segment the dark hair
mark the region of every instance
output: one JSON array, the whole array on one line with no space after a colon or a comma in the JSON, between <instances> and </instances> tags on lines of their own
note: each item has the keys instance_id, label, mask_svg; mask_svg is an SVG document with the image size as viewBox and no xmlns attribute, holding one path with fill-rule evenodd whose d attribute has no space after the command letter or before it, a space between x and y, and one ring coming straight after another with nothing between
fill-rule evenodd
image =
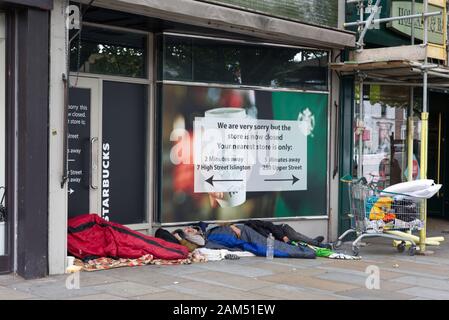
<instances>
[{"instance_id":1,"label":"dark hair","mask_svg":"<svg viewBox=\"0 0 449 320\"><path fill-rule=\"evenodd\" d=\"M203 234L203 230L198 226L192 226L193 229L197 230L197 231L201 236Z\"/></svg>"}]
</instances>

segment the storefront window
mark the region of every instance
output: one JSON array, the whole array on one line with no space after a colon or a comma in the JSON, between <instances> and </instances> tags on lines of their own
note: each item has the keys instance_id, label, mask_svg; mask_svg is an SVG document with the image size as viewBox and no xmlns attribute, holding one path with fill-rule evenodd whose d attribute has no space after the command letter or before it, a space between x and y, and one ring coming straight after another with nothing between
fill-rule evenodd
<instances>
[{"instance_id":1,"label":"storefront window","mask_svg":"<svg viewBox=\"0 0 449 320\"><path fill-rule=\"evenodd\" d=\"M353 177L364 177L369 181L378 183L378 188L384 188L397 183L407 181L408 172L407 151L408 147L407 142L408 129L407 120L410 102L410 89L406 87L371 85L365 85L363 89L363 106L360 110L360 88L356 85L355 113L354 122L354 156ZM413 177L415 180L418 174L419 158L420 122L417 116L414 120L413 137L414 160ZM414 115L420 115L419 110L415 110ZM415 104L419 104L415 98Z\"/></svg>"},{"instance_id":2,"label":"storefront window","mask_svg":"<svg viewBox=\"0 0 449 320\"><path fill-rule=\"evenodd\" d=\"M164 223L205 220L222 220L327 215L327 152L328 96L324 93L314 93L256 90L242 90L203 86L193 86L164 84L159 86L161 99L159 108L162 119L161 136L161 196L160 219ZM194 126L194 121L217 107L225 114L227 109L240 110L243 118L239 123L257 124L259 120L270 125L279 124L291 126L294 131L293 135L279 135L280 139L279 149L297 145L296 149L283 152L285 160L271 160L273 165L276 164L275 173L267 179L261 179L259 185L253 185L258 173L257 169L245 176L246 190L236 192L238 198L243 198L237 205L230 205L226 192L205 192L195 190L196 176L194 158L198 152L195 148L195 136L198 132ZM216 162L212 161L206 178L216 187L223 181L239 181L237 180L219 180L220 176L225 178L231 167L232 159L224 160L220 157ZM305 137L304 142L296 143L300 136ZM293 190L302 183L304 183L302 190ZM223 202L214 200L220 198L217 193L221 194ZM260 139L266 139L266 133L260 135ZM260 190L256 192L247 190L251 188ZM301 156L301 162L294 161ZM298 177L305 180L294 181ZM221 120L227 120L223 114ZM236 128L235 133L242 132Z\"/></svg>"},{"instance_id":3,"label":"storefront window","mask_svg":"<svg viewBox=\"0 0 449 320\"><path fill-rule=\"evenodd\" d=\"M146 58L147 39L146 34L134 33L94 27L84 26L79 33L76 29L69 34L72 39L70 50L70 71L79 72L141 78L147 77Z\"/></svg>"},{"instance_id":4,"label":"storefront window","mask_svg":"<svg viewBox=\"0 0 449 320\"><path fill-rule=\"evenodd\" d=\"M160 70L162 73L160 77L165 80L213 83L281 88L290 88L319 91L328 91L328 51L310 50L287 47L278 47L267 45L254 45L242 44L238 42L222 41L166 35L162 35L159 39L162 44L162 54L158 57L163 66Z\"/></svg>"}]
</instances>

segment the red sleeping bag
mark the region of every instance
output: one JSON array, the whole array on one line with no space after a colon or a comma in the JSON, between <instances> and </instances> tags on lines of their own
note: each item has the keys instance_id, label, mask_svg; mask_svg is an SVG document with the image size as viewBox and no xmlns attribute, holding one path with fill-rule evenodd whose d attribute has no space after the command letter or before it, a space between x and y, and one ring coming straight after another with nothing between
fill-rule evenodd
<instances>
[{"instance_id":1,"label":"red sleeping bag","mask_svg":"<svg viewBox=\"0 0 449 320\"><path fill-rule=\"evenodd\" d=\"M74 256L81 259L92 259L101 257L122 258L129 258L134 259L149 254L153 255L154 258L171 260L187 258L189 253L186 247L134 231L120 224L109 222L94 214L85 214L69 219L68 226L68 252Z\"/></svg>"}]
</instances>

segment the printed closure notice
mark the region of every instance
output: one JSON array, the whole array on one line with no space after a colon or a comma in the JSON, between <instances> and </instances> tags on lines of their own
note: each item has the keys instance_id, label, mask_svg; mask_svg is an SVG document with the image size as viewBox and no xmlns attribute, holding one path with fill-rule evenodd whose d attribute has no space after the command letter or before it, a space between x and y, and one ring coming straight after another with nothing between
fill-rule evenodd
<instances>
[{"instance_id":1,"label":"printed closure notice","mask_svg":"<svg viewBox=\"0 0 449 320\"><path fill-rule=\"evenodd\" d=\"M302 131L297 121L261 120L232 118L196 117L194 123L194 164L195 168L194 177L194 192L231 192L244 190L249 191L290 191L307 189L307 138Z\"/></svg>"}]
</instances>

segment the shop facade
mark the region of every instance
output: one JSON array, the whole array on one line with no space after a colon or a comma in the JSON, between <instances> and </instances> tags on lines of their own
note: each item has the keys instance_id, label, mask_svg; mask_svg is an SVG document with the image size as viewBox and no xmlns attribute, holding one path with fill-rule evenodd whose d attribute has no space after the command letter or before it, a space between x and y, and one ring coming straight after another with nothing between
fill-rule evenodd
<instances>
[{"instance_id":1,"label":"shop facade","mask_svg":"<svg viewBox=\"0 0 449 320\"><path fill-rule=\"evenodd\" d=\"M261 2L264 6L254 8L236 1L63 1L32 1L37 8L29 8L31 1L17 0L0 7L0 57L5 63L5 75L3 111L6 131L0 137L5 142L5 175L7 219L5 226L5 255L0 257L0 272L16 272L28 278L65 273L67 251L67 220L73 216L90 213L150 234L159 226L171 228L197 221L236 221L256 218L286 221L296 229L311 236L321 235L334 240L338 233L339 165L340 80L329 68L329 63L340 59L342 50L354 46L355 36L338 28L343 8L334 1L330 6L311 0L297 10L275 9L271 1ZM198 191L195 185L195 120L218 108L230 108L242 110L248 120L272 124L297 123L296 129L304 138L302 144L291 138L284 146L300 145L305 168L277 163L278 175L264 181L270 186L246 186L239 206L225 207L215 192ZM291 170L303 170L306 187L296 188L299 175ZM209 178L212 183L219 180L219 173L214 171ZM308 24L311 19L317 24Z\"/></svg>"},{"instance_id":2,"label":"shop facade","mask_svg":"<svg viewBox=\"0 0 449 320\"><path fill-rule=\"evenodd\" d=\"M338 175L334 174L337 160L335 145L340 81L328 69L329 62L338 58L341 50L354 44L354 34L337 29L338 16L335 11L325 26L315 26L266 14L256 13L251 9L200 1L154 1L143 3L131 1L95 1L92 5L75 3L84 14L81 29L70 29L67 38L59 26L66 20L61 13L66 3L55 1L52 19L51 37L60 41L52 41L50 49L50 108L49 165L51 169L49 187L49 274L64 273L66 250L66 224L70 217L90 212L150 234L159 226L174 227L197 221L234 221L257 218L285 221L309 235L337 236ZM302 130L307 132L307 191L278 191L273 186L260 191L245 192L243 204L233 207L222 207L213 192L196 192L194 158L194 120L215 108L240 108L251 119L269 121L301 121ZM65 98L68 106L66 115L60 107ZM69 74L67 83L61 82L61 74ZM68 98L63 93L66 85L68 89ZM65 131L68 138L66 143L63 137ZM278 178L292 178L287 174ZM176 10L182 4L183 11ZM68 175L64 175L66 163Z\"/></svg>"}]
</instances>

